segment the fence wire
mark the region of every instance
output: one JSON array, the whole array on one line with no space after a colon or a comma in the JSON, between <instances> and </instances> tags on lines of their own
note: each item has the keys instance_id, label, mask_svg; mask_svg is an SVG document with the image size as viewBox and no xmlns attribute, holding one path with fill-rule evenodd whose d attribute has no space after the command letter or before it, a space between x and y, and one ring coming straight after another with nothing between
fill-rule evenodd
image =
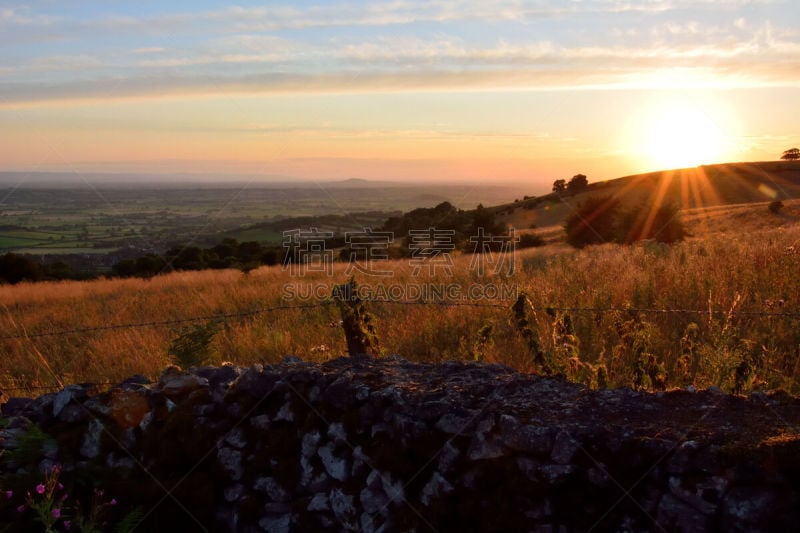
<instances>
[{"instance_id":1,"label":"fence wire","mask_svg":"<svg viewBox=\"0 0 800 533\"><path fill-rule=\"evenodd\" d=\"M124 329L137 329L155 327L166 327L202 321L224 320L243 318L279 311L303 310L323 308L332 305L335 301L327 300L311 304L295 305L282 305L259 308L248 311L206 315L176 319L157 321L115 324L41 332L28 333L0 336L0 341L6 340L29 339L57 336L64 336ZM791 318L800 318L800 311L731 311L707 309L608 307L585 307L531 306L536 311L541 311L600 314L617 313L708 315L716 316L727 315L734 317ZM427 301L421 300L407 301L380 299L365 299L365 303L405 306L430 306L510 309L512 304L506 303L451 301Z\"/></svg>"}]
</instances>

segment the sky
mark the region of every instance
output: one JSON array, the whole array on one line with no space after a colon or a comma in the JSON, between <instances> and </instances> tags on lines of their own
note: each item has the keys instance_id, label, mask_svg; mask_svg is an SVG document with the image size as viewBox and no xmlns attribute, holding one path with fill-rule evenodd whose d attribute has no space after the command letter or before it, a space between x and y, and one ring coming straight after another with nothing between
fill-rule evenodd
<instances>
[{"instance_id":1,"label":"sky","mask_svg":"<svg viewBox=\"0 0 800 533\"><path fill-rule=\"evenodd\" d=\"M355 178L419 181L530 182L535 189L582 172L591 182L665 168L730 161L774 160L800 142L800 3L793 0L572 0L548 1L500 0L293 1L289 2L141 1L14 0L0 2L0 171L191 173L324 180Z\"/></svg>"}]
</instances>

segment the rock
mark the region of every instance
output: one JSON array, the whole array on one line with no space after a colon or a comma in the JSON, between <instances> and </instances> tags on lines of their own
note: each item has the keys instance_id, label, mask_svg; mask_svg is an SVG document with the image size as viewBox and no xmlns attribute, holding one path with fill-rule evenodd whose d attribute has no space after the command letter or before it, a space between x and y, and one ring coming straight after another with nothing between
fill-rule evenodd
<instances>
[{"instance_id":1,"label":"rock","mask_svg":"<svg viewBox=\"0 0 800 533\"><path fill-rule=\"evenodd\" d=\"M280 485L274 477L260 477L255 480L253 487L255 491L265 493L269 499L275 502L285 502L289 500L289 493Z\"/></svg>"},{"instance_id":2,"label":"rock","mask_svg":"<svg viewBox=\"0 0 800 533\"><path fill-rule=\"evenodd\" d=\"M561 431L556 436L551 455L551 459L556 463L564 465L570 464L573 460L580 447L580 443L576 440L566 431Z\"/></svg>"},{"instance_id":3,"label":"rock","mask_svg":"<svg viewBox=\"0 0 800 533\"><path fill-rule=\"evenodd\" d=\"M335 447L333 443L328 443L328 444L319 448L317 452L327 473L333 478L339 481L345 481L348 477L348 467L346 458L338 457L335 453Z\"/></svg>"},{"instance_id":4,"label":"rock","mask_svg":"<svg viewBox=\"0 0 800 533\"><path fill-rule=\"evenodd\" d=\"M669 494L665 494L659 503L655 518L659 524L669 525L679 531L704 531L708 530L708 518L691 506Z\"/></svg>"},{"instance_id":5,"label":"rock","mask_svg":"<svg viewBox=\"0 0 800 533\"><path fill-rule=\"evenodd\" d=\"M0 405L0 412L4 416L10 417L11 416L19 416L24 415L25 412L32 407L36 400L30 398L10 397L6 403Z\"/></svg>"},{"instance_id":6,"label":"rock","mask_svg":"<svg viewBox=\"0 0 800 533\"><path fill-rule=\"evenodd\" d=\"M224 438L224 442L234 448L239 449L243 449L247 444L247 440L245 439L243 431L241 427L233 427Z\"/></svg>"},{"instance_id":7,"label":"rock","mask_svg":"<svg viewBox=\"0 0 800 533\"><path fill-rule=\"evenodd\" d=\"M291 405L288 401L287 403L283 404L279 410L274 417L272 421L281 421L292 422L295 420L295 416L292 410Z\"/></svg>"},{"instance_id":8,"label":"rock","mask_svg":"<svg viewBox=\"0 0 800 533\"><path fill-rule=\"evenodd\" d=\"M359 500L364 511L371 514L374 514L385 511L387 505L389 501L384 491L380 488L365 487L359 494Z\"/></svg>"},{"instance_id":9,"label":"rock","mask_svg":"<svg viewBox=\"0 0 800 533\"><path fill-rule=\"evenodd\" d=\"M448 481L438 472L434 472L431 478L423 488L421 493L420 500L425 506L429 506L435 500L439 498L443 495L452 493L455 489L453 485Z\"/></svg>"},{"instance_id":10,"label":"rock","mask_svg":"<svg viewBox=\"0 0 800 533\"><path fill-rule=\"evenodd\" d=\"M271 420L269 416L265 414L254 416L250 419L250 425L255 428L262 431L266 431L269 429Z\"/></svg>"},{"instance_id":11,"label":"rock","mask_svg":"<svg viewBox=\"0 0 800 533\"><path fill-rule=\"evenodd\" d=\"M469 459L473 461L498 458L505 454L505 449L501 441L491 437L487 439L482 433L477 433L472 440L467 455Z\"/></svg>"},{"instance_id":12,"label":"rock","mask_svg":"<svg viewBox=\"0 0 800 533\"><path fill-rule=\"evenodd\" d=\"M109 413L119 427L124 428L131 428L141 424L145 416L150 410L149 401L145 395L135 390L118 389L111 392L109 407Z\"/></svg>"},{"instance_id":13,"label":"rock","mask_svg":"<svg viewBox=\"0 0 800 533\"><path fill-rule=\"evenodd\" d=\"M62 410L72 399L74 393L76 389L80 389L80 387L72 385L66 387L62 390L56 394L55 398L52 405L52 410L53 416L58 417Z\"/></svg>"},{"instance_id":14,"label":"rock","mask_svg":"<svg viewBox=\"0 0 800 533\"><path fill-rule=\"evenodd\" d=\"M438 430L449 435L453 435L460 434L469 430L475 423L475 416L461 416L449 413L440 418L435 427Z\"/></svg>"},{"instance_id":15,"label":"rock","mask_svg":"<svg viewBox=\"0 0 800 533\"><path fill-rule=\"evenodd\" d=\"M292 530L290 529L292 514L268 514L259 520L258 524L263 530L269 533L288 533Z\"/></svg>"},{"instance_id":16,"label":"rock","mask_svg":"<svg viewBox=\"0 0 800 533\"><path fill-rule=\"evenodd\" d=\"M84 457L90 459L97 457L100 453L101 449L101 437L104 430L103 424L98 419L92 419L89 423L80 448L80 454Z\"/></svg>"},{"instance_id":17,"label":"rock","mask_svg":"<svg viewBox=\"0 0 800 533\"><path fill-rule=\"evenodd\" d=\"M313 496L307 508L308 511L327 511L331 510L330 502L328 494L324 493L318 493Z\"/></svg>"},{"instance_id":18,"label":"rock","mask_svg":"<svg viewBox=\"0 0 800 533\"><path fill-rule=\"evenodd\" d=\"M565 482L568 477L574 474L577 470L576 466L572 465L562 465L543 465L538 468L538 474L548 483L552 484Z\"/></svg>"},{"instance_id":19,"label":"rock","mask_svg":"<svg viewBox=\"0 0 800 533\"><path fill-rule=\"evenodd\" d=\"M324 391L322 395L324 401L332 406L342 410L348 409L354 405L356 401L356 392L351 385L351 378L347 375L343 375L331 383Z\"/></svg>"},{"instance_id":20,"label":"rock","mask_svg":"<svg viewBox=\"0 0 800 533\"><path fill-rule=\"evenodd\" d=\"M535 454L541 454L550 453L552 449L554 440L554 430L549 427L515 424L507 420L500 420L501 430L500 439L503 445L512 450L519 452Z\"/></svg>"},{"instance_id":21,"label":"rock","mask_svg":"<svg viewBox=\"0 0 800 533\"><path fill-rule=\"evenodd\" d=\"M243 372L229 387L225 397L234 400L236 395L243 394L253 398L260 399L265 397L270 394L279 378L274 374L264 372L263 366L259 365L254 365Z\"/></svg>"},{"instance_id":22,"label":"rock","mask_svg":"<svg viewBox=\"0 0 800 533\"><path fill-rule=\"evenodd\" d=\"M181 371L178 367L173 366L167 368L162 374L159 383L160 389L163 394L170 398L187 395L196 390L204 387L208 387L208 380L199 376L189 373Z\"/></svg>"},{"instance_id":23,"label":"rock","mask_svg":"<svg viewBox=\"0 0 800 533\"><path fill-rule=\"evenodd\" d=\"M356 520L357 512L354 503L354 496L345 493L340 489L334 489L329 495L329 499L332 510L339 523L345 530L352 531L357 531L358 525Z\"/></svg>"},{"instance_id":24,"label":"rock","mask_svg":"<svg viewBox=\"0 0 800 533\"><path fill-rule=\"evenodd\" d=\"M223 447L217 450L217 460L232 481L238 481L242 479L243 472L242 467L242 455L241 451L226 447Z\"/></svg>"}]
</instances>

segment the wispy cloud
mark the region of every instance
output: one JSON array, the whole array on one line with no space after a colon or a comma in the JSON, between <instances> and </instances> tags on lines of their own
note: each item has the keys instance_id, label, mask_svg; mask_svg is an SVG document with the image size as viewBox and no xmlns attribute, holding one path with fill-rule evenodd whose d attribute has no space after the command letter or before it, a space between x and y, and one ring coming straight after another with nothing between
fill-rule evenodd
<instances>
[{"instance_id":1,"label":"wispy cloud","mask_svg":"<svg viewBox=\"0 0 800 533\"><path fill-rule=\"evenodd\" d=\"M38 13L27 7L0 8L0 43L24 33L60 40L58 46L8 46L0 50L0 106L46 101L244 93L480 90L491 88L551 89L555 88L642 87L664 83L664 71L686 73L671 83L728 86L799 86L800 36L786 17L771 16L790 8L784 5L771 12L769 0L674 0L631 2L622 0L568 1L534 4L512 0L435 0L427 2L409 0L385 3L319 5L301 8L288 5L225 8L213 11L139 15L101 12L81 19ZM558 27L540 22L558 18ZM434 25L421 32L419 22Z\"/></svg>"}]
</instances>

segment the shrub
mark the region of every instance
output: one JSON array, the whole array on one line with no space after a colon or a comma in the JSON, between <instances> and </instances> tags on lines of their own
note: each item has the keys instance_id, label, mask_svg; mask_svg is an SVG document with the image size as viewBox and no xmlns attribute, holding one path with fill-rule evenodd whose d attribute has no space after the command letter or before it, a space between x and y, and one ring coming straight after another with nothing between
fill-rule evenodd
<instances>
[{"instance_id":1,"label":"shrub","mask_svg":"<svg viewBox=\"0 0 800 533\"><path fill-rule=\"evenodd\" d=\"M545 243L543 239L539 235L533 234L524 234L520 236L520 239L516 246L518 249L543 246Z\"/></svg>"},{"instance_id":2,"label":"shrub","mask_svg":"<svg viewBox=\"0 0 800 533\"><path fill-rule=\"evenodd\" d=\"M221 329L223 322L216 320L203 324L195 325L172 341L168 349L168 354L177 364L183 368L216 362L219 358L212 348L212 342L215 336Z\"/></svg>"},{"instance_id":3,"label":"shrub","mask_svg":"<svg viewBox=\"0 0 800 533\"><path fill-rule=\"evenodd\" d=\"M592 197L577 206L574 213L566 219L564 226L567 235L566 240L572 246L579 248L592 244L600 244L615 241L616 233L617 216L619 209L619 201L607 196Z\"/></svg>"},{"instance_id":4,"label":"shrub","mask_svg":"<svg viewBox=\"0 0 800 533\"><path fill-rule=\"evenodd\" d=\"M776 201L771 202L768 207L769 211L772 213L777 214L784 208L784 204L780 200L776 200Z\"/></svg>"}]
</instances>

